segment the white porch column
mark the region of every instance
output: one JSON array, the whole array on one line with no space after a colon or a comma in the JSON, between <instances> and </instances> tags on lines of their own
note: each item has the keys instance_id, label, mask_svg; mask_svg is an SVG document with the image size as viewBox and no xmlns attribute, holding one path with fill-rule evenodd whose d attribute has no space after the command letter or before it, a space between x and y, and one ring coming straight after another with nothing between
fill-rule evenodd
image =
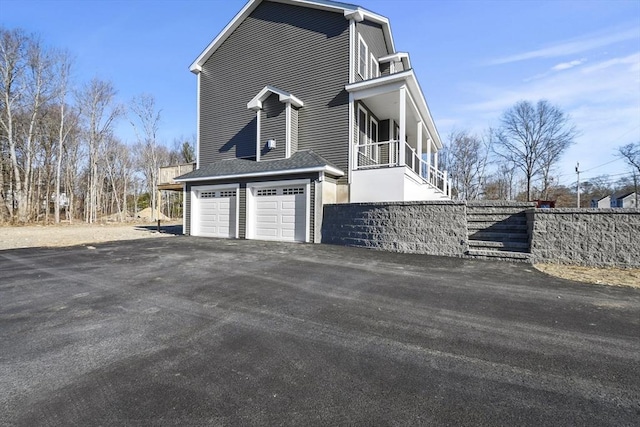
<instances>
[{"instance_id":1,"label":"white porch column","mask_svg":"<svg viewBox=\"0 0 640 427\"><path fill-rule=\"evenodd\" d=\"M429 181L431 172L430 172L432 160L431 155L431 148L432 142L431 138L427 138L427 170L426 177L427 181Z\"/></svg>"},{"instance_id":2,"label":"white porch column","mask_svg":"<svg viewBox=\"0 0 640 427\"><path fill-rule=\"evenodd\" d=\"M285 131L285 158L291 158L291 137L292 139L291 131L291 127L292 117L291 119L292 111L292 107L291 102L287 102L285 109L285 120L286 124Z\"/></svg>"},{"instance_id":3,"label":"white porch column","mask_svg":"<svg viewBox=\"0 0 640 427\"><path fill-rule=\"evenodd\" d=\"M437 172L438 168L438 152L434 152L433 156L434 158L434 168Z\"/></svg>"},{"instance_id":4,"label":"white porch column","mask_svg":"<svg viewBox=\"0 0 640 427\"><path fill-rule=\"evenodd\" d=\"M256 113L256 118L257 120L256 125L257 129L256 136L256 161L260 161L261 147L261 110L257 108Z\"/></svg>"},{"instance_id":5,"label":"white porch column","mask_svg":"<svg viewBox=\"0 0 640 427\"><path fill-rule=\"evenodd\" d=\"M447 189L448 185L448 175L446 170L444 171L443 172L443 186L442 190L445 195L447 195L449 194Z\"/></svg>"},{"instance_id":6,"label":"white porch column","mask_svg":"<svg viewBox=\"0 0 640 427\"><path fill-rule=\"evenodd\" d=\"M419 159L422 160L422 122L418 120L417 127L417 133L416 131L417 138L416 147L417 155ZM418 174L422 177L423 176L422 171L422 162L420 160L418 166L419 168Z\"/></svg>"},{"instance_id":7,"label":"white porch column","mask_svg":"<svg viewBox=\"0 0 640 427\"><path fill-rule=\"evenodd\" d=\"M405 146L406 124L406 87L402 86L399 90L399 121L400 119L399 128L399 165L406 165L406 151Z\"/></svg>"}]
</instances>

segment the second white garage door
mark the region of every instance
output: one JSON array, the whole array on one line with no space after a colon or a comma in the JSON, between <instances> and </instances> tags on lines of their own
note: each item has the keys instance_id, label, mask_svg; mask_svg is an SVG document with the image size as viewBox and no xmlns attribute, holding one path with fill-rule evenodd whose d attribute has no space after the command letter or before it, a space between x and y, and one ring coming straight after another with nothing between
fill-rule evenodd
<instances>
[{"instance_id":1,"label":"second white garage door","mask_svg":"<svg viewBox=\"0 0 640 427\"><path fill-rule=\"evenodd\" d=\"M291 185L289 186L279 186L255 188L251 189L254 202L253 217L253 228L252 238L264 240L295 241L305 242L307 238L307 185Z\"/></svg>"}]
</instances>

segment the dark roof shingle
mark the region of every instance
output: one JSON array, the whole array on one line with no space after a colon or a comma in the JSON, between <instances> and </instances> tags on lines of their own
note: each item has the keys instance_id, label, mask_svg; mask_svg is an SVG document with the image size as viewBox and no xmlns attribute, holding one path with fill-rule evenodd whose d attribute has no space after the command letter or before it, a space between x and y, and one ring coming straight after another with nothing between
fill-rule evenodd
<instances>
[{"instance_id":1,"label":"dark roof shingle","mask_svg":"<svg viewBox=\"0 0 640 427\"><path fill-rule=\"evenodd\" d=\"M294 153L290 158L273 160L257 161L245 159L229 159L216 162L205 165L193 171L175 178L176 181L181 181L202 180L208 178L215 180L216 178L249 175L257 175L275 173L290 174L300 170L313 169L327 169L328 174L341 176L345 173L322 157L310 150L305 150ZM336 171L332 173L331 169Z\"/></svg>"}]
</instances>

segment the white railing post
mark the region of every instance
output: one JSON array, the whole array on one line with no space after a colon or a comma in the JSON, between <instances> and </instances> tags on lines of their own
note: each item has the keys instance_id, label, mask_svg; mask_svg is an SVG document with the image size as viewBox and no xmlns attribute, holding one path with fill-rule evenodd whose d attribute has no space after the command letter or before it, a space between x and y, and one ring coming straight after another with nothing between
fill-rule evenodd
<instances>
[{"instance_id":1,"label":"white railing post","mask_svg":"<svg viewBox=\"0 0 640 427\"><path fill-rule=\"evenodd\" d=\"M406 87L402 86L399 90L399 142L398 146L399 150L399 165L403 166L406 165L406 151L405 146L406 124Z\"/></svg>"},{"instance_id":2,"label":"white railing post","mask_svg":"<svg viewBox=\"0 0 640 427\"><path fill-rule=\"evenodd\" d=\"M428 182L430 182L431 168L431 160L432 162L431 155L431 138L428 138L427 141L427 176L426 178Z\"/></svg>"},{"instance_id":3,"label":"white railing post","mask_svg":"<svg viewBox=\"0 0 640 427\"><path fill-rule=\"evenodd\" d=\"M448 194L447 189L447 171L445 171L447 170L443 171L443 192L445 195Z\"/></svg>"}]
</instances>

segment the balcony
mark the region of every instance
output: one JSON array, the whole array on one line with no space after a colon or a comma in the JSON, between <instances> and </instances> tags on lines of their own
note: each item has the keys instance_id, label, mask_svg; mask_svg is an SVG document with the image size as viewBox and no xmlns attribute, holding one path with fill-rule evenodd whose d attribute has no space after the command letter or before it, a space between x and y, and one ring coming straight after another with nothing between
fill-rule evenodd
<instances>
[{"instance_id":1,"label":"balcony","mask_svg":"<svg viewBox=\"0 0 640 427\"><path fill-rule=\"evenodd\" d=\"M167 166L159 168L158 183L158 190L182 190L183 184L174 181L174 178L192 171L196 168L196 163L186 163L182 164Z\"/></svg>"},{"instance_id":2,"label":"balcony","mask_svg":"<svg viewBox=\"0 0 640 427\"><path fill-rule=\"evenodd\" d=\"M402 145L404 153L400 151L401 143L398 139L379 142L369 142L355 145L356 159L352 173L352 202L375 201L443 200L451 198L451 184L446 171L439 170L406 142Z\"/></svg>"}]
</instances>

